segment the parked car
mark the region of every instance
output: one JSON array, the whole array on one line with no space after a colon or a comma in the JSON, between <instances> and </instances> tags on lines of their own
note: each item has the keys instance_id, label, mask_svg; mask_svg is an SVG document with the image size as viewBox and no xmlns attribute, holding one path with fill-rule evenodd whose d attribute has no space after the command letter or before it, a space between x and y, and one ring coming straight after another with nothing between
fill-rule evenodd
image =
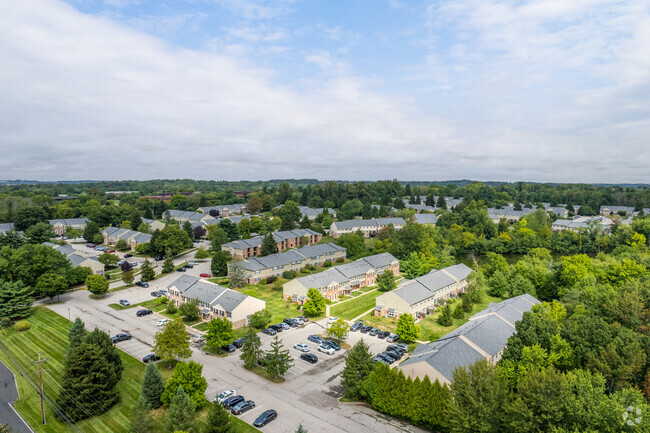
<instances>
[{"instance_id":1,"label":"parked car","mask_svg":"<svg viewBox=\"0 0 650 433\"><path fill-rule=\"evenodd\" d=\"M157 297L161 297L163 295L158 291L153 291L155 292L151 292L150 295L157 298Z\"/></svg>"},{"instance_id":2,"label":"parked car","mask_svg":"<svg viewBox=\"0 0 650 433\"><path fill-rule=\"evenodd\" d=\"M390 350L395 351L401 354L407 353L406 352L407 350L402 346L396 345L398 344L394 344L387 347L387 350Z\"/></svg>"},{"instance_id":3,"label":"parked car","mask_svg":"<svg viewBox=\"0 0 650 433\"><path fill-rule=\"evenodd\" d=\"M154 260L157 261L159 261L164 260L164 256L156 256Z\"/></svg>"},{"instance_id":4,"label":"parked car","mask_svg":"<svg viewBox=\"0 0 650 433\"><path fill-rule=\"evenodd\" d=\"M133 257L133 254L127 253L122 256L126 259L127 258Z\"/></svg>"},{"instance_id":5,"label":"parked car","mask_svg":"<svg viewBox=\"0 0 650 433\"><path fill-rule=\"evenodd\" d=\"M129 301L125 299L121 299L119 302L120 305L126 307L126 306L130 306L130 305Z\"/></svg>"},{"instance_id":6,"label":"parked car","mask_svg":"<svg viewBox=\"0 0 650 433\"><path fill-rule=\"evenodd\" d=\"M202 273L201 272L200 277L206 278L210 278L212 275L208 273Z\"/></svg>"},{"instance_id":7,"label":"parked car","mask_svg":"<svg viewBox=\"0 0 650 433\"><path fill-rule=\"evenodd\" d=\"M131 334L127 333L121 333L111 337L112 342L115 344L121 341L124 341L129 340L132 338Z\"/></svg>"},{"instance_id":8,"label":"parked car","mask_svg":"<svg viewBox=\"0 0 650 433\"><path fill-rule=\"evenodd\" d=\"M310 350L309 346L307 344L303 343L296 343L293 347L298 350L304 352L309 352Z\"/></svg>"},{"instance_id":9,"label":"parked car","mask_svg":"<svg viewBox=\"0 0 650 433\"><path fill-rule=\"evenodd\" d=\"M373 328L367 333L371 336L375 336L380 332L382 332L377 328Z\"/></svg>"},{"instance_id":10,"label":"parked car","mask_svg":"<svg viewBox=\"0 0 650 433\"><path fill-rule=\"evenodd\" d=\"M303 323L309 322L309 318L305 316L298 316L299 319L303 320Z\"/></svg>"},{"instance_id":11,"label":"parked car","mask_svg":"<svg viewBox=\"0 0 650 433\"><path fill-rule=\"evenodd\" d=\"M227 344L229 345L222 346L221 349L222 350L228 353L232 353L236 351L236 346L235 346L232 344Z\"/></svg>"},{"instance_id":12,"label":"parked car","mask_svg":"<svg viewBox=\"0 0 650 433\"><path fill-rule=\"evenodd\" d=\"M87 246L85 247L91 248L95 248L96 246L95 244L89 243L85 245Z\"/></svg>"},{"instance_id":13,"label":"parked car","mask_svg":"<svg viewBox=\"0 0 650 433\"><path fill-rule=\"evenodd\" d=\"M194 265L193 265L189 263L184 266L187 269L193 269Z\"/></svg>"},{"instance_id":14,"label":"parked car","mask_svg":"<svg viewBox=\"0 0 650 433\"><path fill-rule=\"evenodd\" d=\"M115 253L115 250L111 249L104 250L108 253Z\"/></svg>"},{"instance_id":15,"label":"parked car","mask_svg":"<svg viewBox=\"0 0 650 433\"><path fill-rule=\"evenodd\" d=\"M254 427L262 427L264 426L273 420L277 418L277 411L273 410L274 409L270 409L265 411L257 417L253 423Z\"/></svg>"},{"instance_id":16,"label":"parked car","mask_svg":"<svg viewBox=\"0 0 650 433\"><path fill-rule=\"evenodd\" d=\"M386 331L382 331L378 333L377 336L380 339L384 339L390 335L390 332Z\"/></svg>"},{"instance_id":17,"label":"parked car","mask_svg":"<svg viewBox=\"0 0 650 433\"><path fill-rule=\"evenodd\" d=\"M167 296L168 294L168 290L166 289L160 289L159 292L162 296Z\"/></svg>"},{"instance_id":18,"label":"parked car","mask_svg":"<svg viewBox=\"0 0 650 433\"><path fill-rule=\"evenodd\" d=\"M377 355L373 358L373 362L380 362L387 365L390 365L390 362L389 362L382 357L381 357Z\"/></svg>"},{"instance_id":19,"label":"parked car","mask_svg":"<svg viewBox=\"0 0 650 433\"><path fill-rule=\"evenodd\" d=\"M271 328L267 328L260 331L264 334L268 335L273 336L277 334L277 332L275 329Z\"/></svg>"},{"instance_id":20,"label":"parked car","mask_svg":"<svg viewBox=\"0 0 650 433\"><path fill-rule=\"evenodd\" d=\"M409 348L409 346L405 343L397 343L395 346L402 348L405 351L403 352L407 352Z\"/></svg>"},{"instance_id":21,"label":"parked car","mask_svg":"<svg viewBox=\"0 0 650 433\"><path fill-rule=\"evenodd\" d=\"M295 319L291 318L285 318L283 321L283 323L285 323L292 327L296 327L300 325L298 323Z\"/></svg>"},{"instance_id":22,"label":"parked car","mask_svg":"<svg viewBox=\"0 0 650 433\"><path fill-rule=\"evenodd\" d=\"M395 334L390 334L386 339L387 342L392 342L390 343L396 342L400 339L399 335Z\"/></svg>"},{"instance_id":23,"label":"parked car","mask_svg":"<svg viewBox=\"0 0 650 433\"><path fill-rule=\"evenodd\" d=\"M329 325L337 321L338 319L338 317L329 317L327 321L327 325Z\"/></svg>"},{"instance_id":24,"label":"parked car","mask_svg":"<svg viewBox=\"0 0 650 433\"><path fill-rule=\"evenodd\" d=\"M314 364L318 361L318 360L317 356L311 353L302 353L300 356L301 359L311 363Z\"/></svg>"},{"instance_id":25,"label":"parked car","mask_svg":"<svg viewBox=\"0 0 650 433\"><path fill-rule=\"evenodd\" d=\"M396 349L387 348L385 352L389 354L398 360L402 358L404 353Z\"/></svg>"},{"instance_id":26,"label":"parked car","mask_svg":"<svg viewBox=\"0 0 650 433\"><path fill-rule=\"evenodd\" d=\"M165 326L166 323L169 322L169 319L165 318L166 319L160 319L157 321L157 325L158 327L162 327Z\"/></svg>"},{"instance_id":27,"label":"parked car","mask_svg":"<svg viewBox=\"0 0 650 433\"><path fill-rule=\"evenodd\" d=\"M391 364L397 360L395 359L389 355L388 355L383 352L376 355L378 357L383 360L388 364Z\"/></svg>"},{"instance_id":28,"label":"parked car","mask_svg":"<svg viewBox=\"0 0 650 433\"><path fill-rule=\"evenodd\" d=\"M297 317L293 319L295 320L293 321L297 322L298 325L303 325L305 323L303 319L301 317Z\"/></svg>"},{"instance_id":29,"label":"parked car","mask_svg":"<svg viewBox=\"0 0 650 433\"><path fill-rule=\"evenodd\" d=\"M186 270L186 268L185 267L181 267L175 270L178 272L185 272Z\"/></svg>"},{"instance_id":30,"label":"parked car","mask_svg":"<svg viewBox=\"0 0 650 433\"><path fill-rule=\"evenodd\" d=\"M231 413L234 415L240 415L245 412L255 407L255 405L254 401L250 400L246 401L244 401L237 404L231 409Z\"/></svg>"},{"instance_id":31,"label":"parked car","mask_svg":"<svg viewBox=\"0 0 650 433\"><path fill-rule=\"evenodd\" d=\"M148 309L140 309L142 310L138 310L136 314L138 318L139 317L140 317L152 314L153 312L152 310Z\"/></svg>"},{"instance_id":32,"label":"parked car","mask_svg":"<svg viewBox=\"0 0 650 433\"><path fill-rule=\"evenodd\" d=\"M332 355L335 353L335 349L328 345L324 344L319 344L318 349L318 351L325 353L329 354L327 355Z\"/></svg>"},{"instance_id":33,"label":"parked car","mask_svg":"<svg viewBox=\"0 0 650 433\"><path fill-rule=\"evenodd\" d=\"M245 337L242 337L235 340L234 340L232 344L237 348L241 348L243 345L246 339Z\"/></svg>"},{"instance_id":34,"label":"parked car","mask_svg":"<svg viewBox=\"0 0 650 433\"><path fill-rule=\"evenodd\" d=\"M134 261L132 262L130 262L131 267L136 267L138 266L138 262Z\"/></svg>"},{"instance_id":35,"label":"parked car","mask_svg":"<svg viewBox=\"0 0 650 433\"><path fill-rule=\"evenodd\" d=\"M230 409L239 403L246 400L245 399L244 397L240 395L235 395L224 399L223 404L225 407Z\"/></svg>"},{"instance_id":36,"label":"parked car","mask_svg":"<svg viewBox=\"0 0 650 433\"><path fill-rule=\"evenodd\" d=\"M371 327L373 326L363 326L360 328L360 332L363 333L367 333L374 328Z\"/></svg>"},{"instance_id":37,"label":"parked car","mask_svg":"<svg viewBox=\"0 0 650 433\"><path fill-rule=\"evenodd\" d=\"M161 359L160 357L155 354L147 354L143 359L143 361L144 363L155 362Z\"/></svg>"},{"instance_id":38,"label":"parked car","mask_svg":"<svg viewBox=\"0 0 650 433\"><path fill-rule=\"evenodd\" d=\"M188 265L195 266L199 264L199 263L194 261L190 261L189 263L188 261Z\"/></svg>"},{"instance_id":39,"label":"parked car","mask_svg":"<svg viewBox=\"0 0 650 433\"><path fill-rule=\"evenodd\" d=\"M355 332L361 329L362 326L363 328L363 321L360 320L356 322L350 327L350 331Z\"/></svg>"},{"instance_id":40,"label":"parked car","mask_svg":"<svg viewBox=\"0 0 650 433\"><path fill-rule=\"evenodd\" d=\"M279 325L283 327L284 330L288 330L292 327L288 324L283 322L279 324Z\"/></svg>"},{"instance_id":41,"label":"parked car","mask_svg":"<svg viewBox=\"0 0 650 433\"><path fill-rule=\"evenodd\" d=\"M237 391L233 390L226 390L214 397L213 402L222 403L228 398L235 395Z\"/></svg>"},{"instance_id":42,"label":"parked car","mask_svg":"<svg viewBox=\"0 0 650 433\"><path fill-rule=\"evenodd\" d=\"M271 328L275 330L277 332L281 332L285 329L284 328L281 324L276 324L272 325L269 325L269 328Z\"/></svg>"},{"instance_id":43,"label":"parked car","mask_svg":"<svg viewBox=\"0 0 650 433\"><path fill-rule=\"evenodd\" d=\"M149 287L149 282L139 281L134 284L137 286L147 288Z\"/></svg>"},{"instance_id":44,"label":"parked car","mask_svg":"<svg viewBox=\"0 0 650 433\"><path fill-rule=\"evenodd\" d=\"M307 340L315 343L320 344L324 343L324 341L320 336L316 335L310 335Z\"/></svg>"},{"instance_id":45,"label":"parked car","mask_svg":"<svg viewBox=\"0 0 650 433\"><path fill-rule=\"evenodd\" d=\"M336 351L340 350L341 349L340 345L336 342L332 340L326 340L324 344L331 347Z\"/></svg>"},{"instance_id":46,"label":"parked car","mask_svg":"<svg viewBox=\"0 0 650 433\"><path fill-rule=\"evenodd\" d=\"M191 338L191 342L195 344L197 344L201 343L205 341L205 337L202 335L193 335Z\"/></svg>"}]
</instances>

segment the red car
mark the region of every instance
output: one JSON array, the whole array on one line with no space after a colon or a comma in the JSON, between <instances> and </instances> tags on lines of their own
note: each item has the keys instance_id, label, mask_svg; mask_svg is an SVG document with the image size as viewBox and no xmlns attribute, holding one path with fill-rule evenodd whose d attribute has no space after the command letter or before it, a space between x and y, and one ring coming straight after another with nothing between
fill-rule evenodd
<instances>
[{"instance_id":1,"label":"red car","mask_svg":"<svg viewBox=\"0 0 650 433\"><path fill-rule=\"evenodd\" d=\"M211 277L211 274L207 273L202 273L201 272L200 277L209 278Z\"/></svg>"},{"instance_id":2,"label":"red car","mask_svg":"<svg viewBox=\"0 0 650 433\"><path fill-rule=\"evenodd\" d=\"M113 253L116 251L114 250L110 249L105 252L109 253Z\"/></svg>"}]
</instances>

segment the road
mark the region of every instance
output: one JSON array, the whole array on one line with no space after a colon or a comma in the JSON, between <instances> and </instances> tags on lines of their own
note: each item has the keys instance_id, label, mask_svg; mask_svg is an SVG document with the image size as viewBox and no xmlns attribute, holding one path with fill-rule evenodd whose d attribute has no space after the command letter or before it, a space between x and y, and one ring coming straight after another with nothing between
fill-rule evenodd
<instances>
[{"instance_id":1,"label":"road","mask_svg":"<svg viewBox=\"0 0 650 433\"><path fill-rule=\"evenodd\" d=\"M31 429L14 409L12 403L19 397L15 381L14 374L0 361L0 425L7 424L12 428L14 433L34 433Z\"/></svg>"}]
</instances>

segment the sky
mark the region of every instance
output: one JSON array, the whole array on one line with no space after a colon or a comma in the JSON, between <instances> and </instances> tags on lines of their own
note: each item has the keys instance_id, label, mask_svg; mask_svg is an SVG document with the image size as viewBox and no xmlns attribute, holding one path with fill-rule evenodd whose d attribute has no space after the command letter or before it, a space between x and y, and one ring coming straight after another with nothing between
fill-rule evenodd
<instances>
[{"instance_id":1,"label":"sky","mask_svg":"<svg viewBox=\"0 0 650 433\"><path fill-rule=\"evenodd\" d=\"M79 180L178 178L229 180L263 180L280 178L432 180L466 179L508 181L617 183L650 183L650 0L318 0L24 0L0 2L0 179Z\"/></svg>"}]
</instances>

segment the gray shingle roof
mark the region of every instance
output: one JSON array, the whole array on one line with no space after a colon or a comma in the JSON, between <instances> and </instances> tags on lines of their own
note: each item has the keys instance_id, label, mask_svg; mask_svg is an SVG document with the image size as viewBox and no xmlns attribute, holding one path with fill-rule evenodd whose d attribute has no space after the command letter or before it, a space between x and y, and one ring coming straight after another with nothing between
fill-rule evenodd
<instances>
[{"instance_id":1,"label":"gray shingle roof","mask_svg":"<svg viewBox=\"0 0 650 433\"><path fill-rule=\"evenodd\" d=\"M12 230L14 230L14 223L0 223L0 233L3 233Z\"/></svg>"},{"instance_id":2,"label":"gray shingle roof","mask_svg":"<svg viewBox=\"0 0 650 433\"><path fill-rule=\"evenodd\" d=\"M437 222L437 216L434 214L417 214L412 218L414 218L414 222L421 224L436 224Z\"/></svg>"},{"instance_id":3,"label":"gray shingle roof","mask_svg":"<svg viewBox=\"0 0 650 433\"><path fill-rule=\"evenodd\" d=\"M365 219L356 219L344 221L337 221L333 223L338 230L347 229L351 229L353 230L357 228L368 227L377 227L378 229L391 224L395 226L403 226L405 223L404 219L400 217L395 218L387 218Z\"/></svg>"},{"instance_id":4,"label":"gray shingle roof","mask_svg":"<svg viewBox=\"0 0 650 433\"><path fill-rule=\"evenodd\" d=\"M52 225L59 223L65 226L86 225L88 221L88 218L83 217L81 218L59 219L57 219L49 220L49 224Z\"/></svg>"},{"instance_id":5,"label":"gray shingle roof","mask_svg":"<svg viewBox=\"0 0 650 433\"><path fill-rule=\"evenodd\" d=\"M332 243L308 245L298 249L278 253L263 257L253 257L237 263L236 264L249 271L254 271L276 267L280 267L295 262L300 262L309 258L313 258L338 251L345 251L345 248L339 246Z\"/></svg>"},{"instance_id":6,"label":"gray shingle roof","mask_svg":"<svg viewBox=\"0 0 650 433\"><path fill-rule=\"evenodd\" d=\"M191 299L195 299L201 302L214 306L218 304L226 311L231 312L247 299L248 295L243 294L227 288L200 279L189 275L183 275L167 287L169 288L174 287L180 291L184 297Z\"/></svg>"},{"instance_id":7,"label":"gray shingle roof","mask_svg":"<svg viewBox=\"0 0 650 433\"><path fill-rule=\"evenodd\" d=\"M279 243L289 239L296 239L305 236L316 236L321 234L309 229L296 229L296 230L272 232L272 234L276 242ZM256 236L255 238L236 240L222 245L224 246L236 249L246 249L260 246L265 236Z\"/></svg>"}]
</instances>

